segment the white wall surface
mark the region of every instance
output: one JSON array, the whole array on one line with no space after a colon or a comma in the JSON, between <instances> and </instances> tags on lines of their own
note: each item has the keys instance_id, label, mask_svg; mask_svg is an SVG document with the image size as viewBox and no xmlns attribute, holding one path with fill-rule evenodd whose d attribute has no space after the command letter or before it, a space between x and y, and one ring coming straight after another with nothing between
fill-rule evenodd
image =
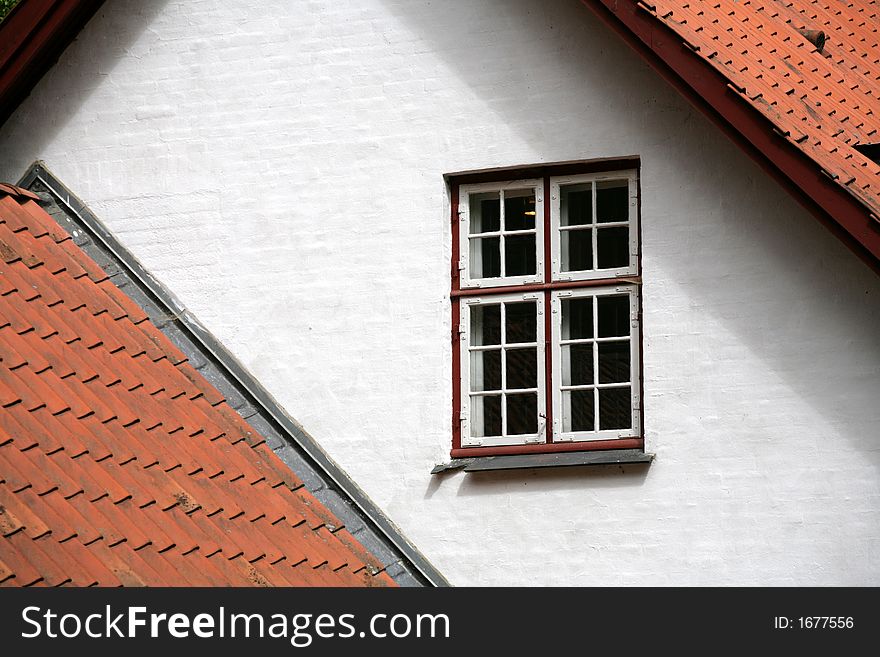
<instances>
[{"instance_id":1,"label":"white wall surface","mask_svg":"<svg viewBox=\"0 0 880 657\"><path fill-rule=\"evenodd\" d=\"M14 181L40 157L269 389L453 583L461 585L880 585L880 281L575 0L456 0L192 1L181 2L118 0L107 3L0 133L0 179ZM448 195L441 174L457 170L631 154L642 156L645 412L647 447L658 455L650 469L601 468L430 477L431 466L448 458L451 393Z\"/></svg>"}]
</instances>

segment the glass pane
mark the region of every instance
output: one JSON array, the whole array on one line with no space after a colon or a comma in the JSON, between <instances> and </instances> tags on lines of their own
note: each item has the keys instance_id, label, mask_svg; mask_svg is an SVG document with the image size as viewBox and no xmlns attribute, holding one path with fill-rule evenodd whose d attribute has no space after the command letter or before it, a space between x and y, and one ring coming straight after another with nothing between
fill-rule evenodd
<instances>
[{"instance_id":1,"label":"glass pane","mask_svg":"<svg viewBox=\"0 0 880 657\"><path fill-rule=\"evenodd\" d=\"M590 182L585 184L562 187L561 192L561 226L592 224L592 186Z\"/></svg>"},{"instance_id":2,"label":"glass pane","mask_svg":"<svg viewBox=\"0 0 880 657\"><path fill-rule=\"evenodd\" d=\"M501 307L499 303L496 305L476 305L470 307L471 319L471 345L475 346L494 345L500 345L501 341Z\"/></svg>"},{"instance_id":3,"label":"glass pane","mask_svg":"<svg viewBox=\"0 0 880 657\"><path fill-rule=\"evenodd\" d=\"M600 430L613 429L631 429L631 392L629 387L619 388L599 389L599 408Z\"/></svg>"},{"instance_id":4,"label":"glass pane","mask_svg":"<svg viewBox=\"0 0 880 657\"><path fill-rule=\"evenodd\" d=\"M584 298L562 299L562 340L579 339L593 339L593 297L582 297Z\"/></svg>"},{"instance_id":5,"label":"glass pane","mask_svg":"<svg viewBox=\"0 0 880 657\"><path fill-rule=\"evenodd\" d=\"M484 391L492 391L501 389L501 351L500 350L482 351L476 351L470 353L471 391L475 392Z\"/></svg>"},{"instance_id":6,"label":"glass pane","mask_svg":"<svg viewBox=\"0 0 880 657\"><path fill-rule=\"evenodd\" d=\"M573 385L594 385L593 370L593 343L566 345L562 347L562 385L566 386Z\"/></svg>"},{"instance_id":7,"label":"glass pane","mask_svg":"<svg viewBox=\"0 0 880 657\"><path fill-rule=\"evenodd\" d=\"M629 227L600 228L597 232L597 250L598 260L598 269L621 268L629 266Z\"/></svg>"},{"instance_id":8,"label":"glass pane","mask_svg":"<svg viewBox=\"0 0 880 657\"><path fill-rule=\"evenodd\" d=\"M536 434L538 429L537 406L537 396L534 392L527 394L506 395L507 413L507 435Z\"/></svg>"},{"instance_id":9,"label":"glass pane","mask_svg":"<svg viewBox=\"0 0 880 657\"><path fill-rule=\"evenodd\" d=\"M594 390L563 391L563 432L582 431L594 431Z\"/></svg>"},{"instance_id":10,"label":"glass pane","mask_svg":"<svg viewBox=\"0 0 880 657\"><path fill-rule=\"evenodd\" d=\"M501 396L477 396L471 398L471 436L498 436L502 435L501 401Z\"/></svg>"},{"instance_id":11,"label":"glass pane","mask_svg":"<svg viewBox=\"0 0 880 657\"><path fill-rule=\"evenodd\" d=\"M507 389L514 389L537 388L537 350L534 348L522 349L507 350L506 355L506 385Z\"/></svg>"},{"instance_id":12,"label":"glass pane","mask_svg":"<svg viewBox=\"0 0 880 657\"><path fill-rule=\"evenodd\" d=\"M532 275L536 274L536 257L535 234L525 234L527 235L505 236L505 276Z\"/></svg>"},{"instance_id":13,"label":"glass pane","mask_svg":"<svg viewBox=\"0 0 880 657\"><path fill-rule=\"evenodd\" d=\"M506 317L505 328L506 334L506 344L517 343L528 343L537 341L537 302L533 301L506 303L505 308Z\"/></svg>"},{"instance_id":14,"label":"glass pane","mask_svg":"<svg viewBox=\"0 0 880 657\"><path fill-rule=\"evenodd\" d=\"M500 200L499 191L469 195L469 200L470 220L469 233L474 234L498 231L500 230Z\"/></svg>"},{"instance_id":15,"label":"glass pane","mask_svg":"<svg viewBox=\"0 0 880 657\"><path fill-rule=\"evenodd\" d=\"M470 274L471 278L488 278L499 277L501 273L500 246L500 237L492 237L488 238L470 238Z\"/></svg>"},{"instance_id":16,"label":"glass pane","mask_svg":"<svg viewBox=\"0 0 880 657\"><path fill-rule=\"evenodd\" d=\"M629 295L603 295L597 297L598 311L598 331L599 337L630 336L629 305Z\"/></svg>"},{"instance_id":17,"label":"glass pane","mask_svg":"<svg viewBox=\"0 0 880 657\"><path fill-rule=\"evenodd\" d=\"M561 260L561 271L580 271L593 269L592 260L593 256L592 249L592 230L561 231L560 236Z\"/></svg>"},{"instance_id":18,"label":"glass pane","mask_svg":"<svg viewBox=\"0 0 880 657\"><path fill-rule=\"evenodd\" d=\"M523 190L513 190L505 191L505 199L504 203L505 213L504 230L509 231L535 229L536 209L534 190L530 189Z\"/></svg>"},{"instance_id":19,"label":"glass pane","mask_svg":"<svg viewBox=\"0 0 880 657\"><path fill-rule=\"evenodd\" d=\"M621 342L599 343L599 383L617 383L630 382L630 342Z\"/></svg>"},{"instance_id":20,"label":"glass pane","mask_svg":"<svg viewBox=\"0 0 880 657\"><path fill-rule=\"evenodd\" d=\"M596 214L598 223L627 221L629 204L628 181L624 180L597 182Z\"/></svg>"}]
</instances>

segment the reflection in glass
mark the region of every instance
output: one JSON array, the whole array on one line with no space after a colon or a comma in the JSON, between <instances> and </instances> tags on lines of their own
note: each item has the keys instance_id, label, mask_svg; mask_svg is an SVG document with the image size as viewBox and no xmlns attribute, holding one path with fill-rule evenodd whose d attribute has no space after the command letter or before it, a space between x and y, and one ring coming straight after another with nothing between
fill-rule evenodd
<instances>
[{"instance_id":1,"label":"reflection in glass","mask_svg":"<svg viewBox=\"0 0 880 657\"><path fill-rule=\"evenodd\" d=\"M501 396L471 396L471 435L476 437L487 436L502 436Z\"/></svg>"},{"instance_id":2,"label":"reflection in glass","mask_svg":"<svg viewBox=\"0 0 880 657\"><path fill-rule=\"evenodd\" d=\"M563 392L563 431L567 432L580 431L595 431L594 405L594 390L575 390Z\"/></svg>"},{"instance_id":3,"label":"reflection in glass","mask_svg":"<svg viewBox=\"0 0 880 657\"><path fill-rule=\"evenodd\" d=\"M505 190L504 195L504 206L505 212L504 231L532 230L535 228L536 210L534 190L529 189L521 190Z\"/></svg>"},{"instance_id":4,"label":"reflection in glass","mask_svg":"<svg viewBox=\"0 0 880 657\"><path fill-rule=\"evenodd\" d=\"M470 307L471 319L471 325L470 329L471 337L471 344L475 346L496 345L500 345L501 341L501 308L500 304L488 305L475 305Z\"/></svg>"},{"instance_id":5,"label":"reflection in glass","mask_svg":"<svg viewBox=\"0 0 880 657\"><path fill-rule=\"evenodd\" d=\"M629 336L630 332L630 303L628 295L602 295L597 297L598 313L598 329L599 337L606 337Z\"/></svg>"},{"instance_id":6,"label":"reflection in glass","mask_svg":"<svg viewBox=\"0 0 880 657\"><path fill-rule=\"evenodd\" d=\"M628 180L623 180L597 182L596 205L597 223L623 222L628 221L629 203Z\"/></svg>"},{"instance_id":7,"label":"reflection in glass","mask_svg":"<svg viewBox=\"0 0 880 657\"><path fill-rule=\"evenodd\" d=\"M535 348L511 349L506 351L506 389L522 389L537 388L537 352Z\"/></svg>"},{"instance_id":8,"label":"reflection in glass","mask_svg":"<svg viewBox=\"0 0 880 657\"><path fill-rule=\"evenodd\" d=\"M471 194L469 198L470 223L469 230L470 234L475 234L500 231L500 199L499 192L494 191L485 193Z\"/></svg>"},{"instance_id":9,"label":"reflection in glass","mask_svg":"<svg viewBox=\"0 0 880 657\"><path fill-rule=\"evenodd\" d=\"M500 242L501 237L488 237L486 238L470 238L470 274L471 278L491 278L500 277L501 273Z\"/></svg>"},{"instance_id":10,"label":"reflection in glass","mask_svg":"<svg viewBox=\"0 0 880 657\"><path fill-rule=\"evenodd\" d=\"M593 270L592 229L583 230L562 231L560 235L561 261L561 271L580 271Z\"/></svg>"},{"instance_id":11,"label":"reflection in glass","mask_svg":"<svg viewBox=\"0 0 880 657\"><path fill-rule=\"evenodd\" d=\"M629 386L620 388L599 389L599 410L600 430L625 429L631 428L631 392Z\"/></svg>"},{"instance_id":12,"label":"reflection in glass","mask_svg":"<svg viewBox=\"0 0 880 657\"><path fill-rule=\"evenodd\" d=\"M507 435L535 434L538 430L537 401L537 396L534 392L527 394L506 395L507 423Z\"/></svg>"},{"instance_id":13,"label":"reflection in glass","mask_svg":"<svg viewBox=\"0 0 880 657\"><path fill-rule=\"evenodd\" d=\"M527 234L525 235L505 236L505 276L535 275L536 271L536 257L535 234Z\"/></svg>"},{"instance_id":14,"label":"reflection in glass","mask_svg":"<svg viewBox=\"0 0 880 657\"><path fill-rule=\"evenodd\" d=\"M591 339L593 335L593 297L562 299L562 340L585 339Z\"/></svg>"},{"instance_id":15,"label":"reflection in glass","mask_svg":"<svg viewBox=\"0 0 880 657\"><path fill-rule=\"evenodd\" d=\"M562 359L561 365L562 375L562 386L590 385L594 385L593 356L593 343L588 343L581 344L565 345L561 347Z\"/></svg>"},{"instance_id":16,"label":"reflection in glass","mask_svg":"<svg viewBox=\"0 0 880 657\"><path fill-rule=\"evenodd\" d=\"M630 372L630 342L604 342L599 344L599 383L620 383L629 382Z\"/></svg>"},{"instance_id":17,"label":"reflection in glass","mask_svg":"<svg viewBox=\"0 0 880 657\"><path fill-rule=\"evenodd\" d=\"M537 304L534 300L525 302L510 302L505 304L506 322L505 321L506 338L505 342L509 344L516 343L534 343L537 339Z\"/></svg>"},{"instance_id":18,"label":"reflection in glass","mask_svg":"<svg viewBox=\"0 0 880 657\"><path fill-rule=\"evenodd\" d=\"M592 194L591 183L573 185L562 187L560 191L561 195L561 226L583 225L592 224Z\"/></svg>"},{"instance_id":19,"label":"reflection in glass","mask_svg":"<svg viewBox=\"0 0 880 657\"><path fill-rule=\"evenodd\" d=\"M496 350L480 351L474 351L470 353L471 361L470 371L471 373L471 391L473 392L501 390L501 349Z\"/></svg>"},{"instance_id":20,"label":"reflection in glass","mask_svg":"<svg viewBox=\"0 0 880 657\"><path fill-rule=\"evenodd\" d=\"M622 227L601 228L597 230L597 265L599 269L623 268L629 266L629 230L626 226Z\"/></svg>"}]
</instances>

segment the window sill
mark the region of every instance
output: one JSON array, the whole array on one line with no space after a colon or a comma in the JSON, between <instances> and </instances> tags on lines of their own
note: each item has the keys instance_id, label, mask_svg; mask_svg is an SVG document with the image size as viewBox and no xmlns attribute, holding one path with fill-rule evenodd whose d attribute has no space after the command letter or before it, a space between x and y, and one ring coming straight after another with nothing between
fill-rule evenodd
<instances>
[{"instance_id":1,"label":"window sill","mask_svg":"<svg viewBox=\"0 0 880 657\"><path fill-rule=\"evenodd\" d=\"M431 475L461 469L465 472L478 472L519 469L600 465L649 464L653 461L655 455L638 449L620 449L613 450L507 455L452 459L449 463L437 465L432 469Z\"/></svg>"}]
</instances>

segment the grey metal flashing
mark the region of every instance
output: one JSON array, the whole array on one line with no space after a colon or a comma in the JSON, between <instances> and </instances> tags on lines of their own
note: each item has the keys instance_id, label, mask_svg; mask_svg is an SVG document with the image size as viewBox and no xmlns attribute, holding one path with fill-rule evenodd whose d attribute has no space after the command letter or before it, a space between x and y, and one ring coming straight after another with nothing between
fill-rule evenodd
<instances>
[{"instance_id":1,"label":"grey metal flashing","mask_svg":"<svg viewBox=\"0 0 880 657\"><path fill-rule=\"evenodd\" d=\"M435 474L461 469L465 472L479 472L518 469L583 466L636 464L650 464L656 455L639 450L627 449L629 450L610 450L579 452L562 452L539 454L507 455L454 459L448 463L435 466L430 473Z\"/></svg>"},{"instance_id":2,"label":"grey metal flashing","mask_svg":"<svg viewBox=\"0 0 880 657\"><path fill-rule=\"evenodd\" d=\"M283 462L297 474L309 490L339 518L364 547L383 563L385 571L401 586L449 586L448 582L366 495L235 358L185 307L174 295L146 270L89 209L48 170L42 161L33 164L17 184L36 193L45 201L44 208L70 234L75 242L106 271L111 280L148 314L151 320L189 359L191 364L225 396L229 404L258 431Z\"/></svg>"}]
</instances>

